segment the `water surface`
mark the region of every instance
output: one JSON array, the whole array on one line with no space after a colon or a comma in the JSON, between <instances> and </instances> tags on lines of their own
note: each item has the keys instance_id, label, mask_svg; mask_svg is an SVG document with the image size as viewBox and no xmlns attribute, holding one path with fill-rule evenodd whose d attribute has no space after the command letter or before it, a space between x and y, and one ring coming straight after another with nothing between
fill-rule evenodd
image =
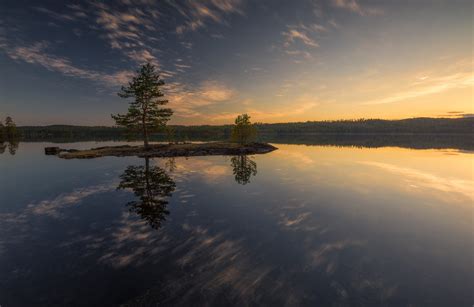
<instances>
[{"instance_id":1,"label":"water surface","mask_svg":"<svg viewBox=\"0 0 474 307\"><path fill-rule=\"evenodd\" d=\"M280 149L265 155L228 157L220 156L165 159L121 158L111 157L89 160L64 160L42 154L47 143L21 143L13 156L7 149L0 157L0 306L64 305L98 306L117 305L176 305L361 306L375 305L398 306L471 306L473 302L473 209L474 189L472 152L454 149L430 149L418 150L393 147L367 148L274 144ZM110 144L86 142L60 145L66 148L85 148Z\"/></svg>"}]
</instances>

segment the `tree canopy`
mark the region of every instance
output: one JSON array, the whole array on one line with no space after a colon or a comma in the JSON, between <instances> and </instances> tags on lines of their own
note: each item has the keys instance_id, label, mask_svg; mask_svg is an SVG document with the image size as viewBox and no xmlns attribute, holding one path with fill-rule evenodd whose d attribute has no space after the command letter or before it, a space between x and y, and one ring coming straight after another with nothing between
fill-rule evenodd
<instances>
[{"instance_id":1,"label":"tree canopy","mask_svg":"<svg viewBox=\"0 0 474 307\"><path fill-rule=\"evenodd\" d=\"M0 142L9 141L16 141L19 137L18 129L17 129L16 125L13 120L9 115L5 119L5 124L3 124L0 120Z\"/></svg>"},{"instance_id":2,"label":"tree canopy","mask_svg":"<svg viewBox=\"0 0 474 307\"><path fill-rule=\"evenodd\" d=\"M125 127L130 132L134 133L141 132L144 142L145 148L148 148L149 134L163 128L169 120L173 112L170 108L163 108L169 101L165 99L161 99L164 95L160 88L165 84L161 78L154 65L147 63L140 68L127 86L123 86L118 94L122 98L132 98L129 104L128 112L124 115L118 114L112 116L118 126Z\"/></svg>"},{"instance_id":3,"label":"tree canopy","mask_svg":"<svg viewBox=\"0 0 474 307\"><path fill-rule=\"evenodd\" d=\"M245 144L251 141L254 141L257 135L257 131L255 125L250 122L250 116L247 114L237 115L237 117L235 120L235 124L232 129L231 137L232 141L237 142L241 144Z\"/></svg>"}]
</instances>

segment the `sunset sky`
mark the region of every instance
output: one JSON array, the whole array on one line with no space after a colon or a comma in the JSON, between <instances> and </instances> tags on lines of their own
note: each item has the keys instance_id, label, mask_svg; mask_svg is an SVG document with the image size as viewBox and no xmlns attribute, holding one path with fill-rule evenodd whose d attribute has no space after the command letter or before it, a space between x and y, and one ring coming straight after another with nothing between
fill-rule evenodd
<instances>
[{"instance_id":1,"label":"sunset sky","mask_svg":"<svg viewBox=\"0 0 474 307\"><path fill-rule=\"evenodd\" d=\"M125 112L128 104L116 94L142 62L151 61L158 66L167 85L165 91L175 112L171 124L214 124L231 123L236 114L248 112L254 121L270 122L370 118L401 118L427 116L468 116L473 113L473 0L451 0L374 1L348 0L252 1L248 0L168 1L137 0L105 1L47 1L1 0L0 5L0 117L13 116L19 125L70 124L97 125L112 125L111 113Z\"/></svg>"}]
</instances>

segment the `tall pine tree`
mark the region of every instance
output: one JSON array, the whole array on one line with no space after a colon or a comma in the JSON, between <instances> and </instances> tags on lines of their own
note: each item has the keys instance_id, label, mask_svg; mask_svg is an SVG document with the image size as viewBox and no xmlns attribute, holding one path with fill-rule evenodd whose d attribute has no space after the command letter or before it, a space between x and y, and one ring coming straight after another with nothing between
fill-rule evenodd
<instances>
[{"instance_id":1,"label":"tall pine tree","mask_svg":"<svg viewBox=\"0 0 474 307\"><path fill-rule=\"evenodd\" d=\"M170 108L163 108L162 106L167 104L169 100L161 99L164 95L160 89L165 83L160 77L154 65L147 63L141 67L128 85L122 87L118 95L123 98L133 98L129 105L128 113L124 115L117 114L112 116L118 126L124 127L133 132L139 132L143 135L144 145L145 149L149 149L149 134L161 128L165 127L173 112Z\"/></svg>"}]
</instances>

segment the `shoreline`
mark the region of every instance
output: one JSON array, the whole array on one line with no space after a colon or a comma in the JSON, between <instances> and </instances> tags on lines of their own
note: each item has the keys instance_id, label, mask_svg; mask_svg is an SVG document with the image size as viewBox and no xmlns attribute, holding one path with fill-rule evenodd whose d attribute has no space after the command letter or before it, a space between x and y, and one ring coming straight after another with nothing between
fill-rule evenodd
<instances>
[{"instance_id":1,"label":"shoreline","mask_svg":"<svg viewBox=\"0 0 474 307\"><path fill-rule=\"evenodd\" d=\"M45 155L56 155L60 158L65 159L90 159L110 156L119 157L131 156L146 157L177 157L200 156L223 155L239 155L262 154L268 153L278 148L266 143L254 143L242 144L227 142L210 142L206 143L163 144L151 144L149 150L145 150L143 145L139 146L124 145L118 146L109 146L93 148L85 150L67 149L62 149L58 147L45 147Z\"/></svg>"}]
</instances>

